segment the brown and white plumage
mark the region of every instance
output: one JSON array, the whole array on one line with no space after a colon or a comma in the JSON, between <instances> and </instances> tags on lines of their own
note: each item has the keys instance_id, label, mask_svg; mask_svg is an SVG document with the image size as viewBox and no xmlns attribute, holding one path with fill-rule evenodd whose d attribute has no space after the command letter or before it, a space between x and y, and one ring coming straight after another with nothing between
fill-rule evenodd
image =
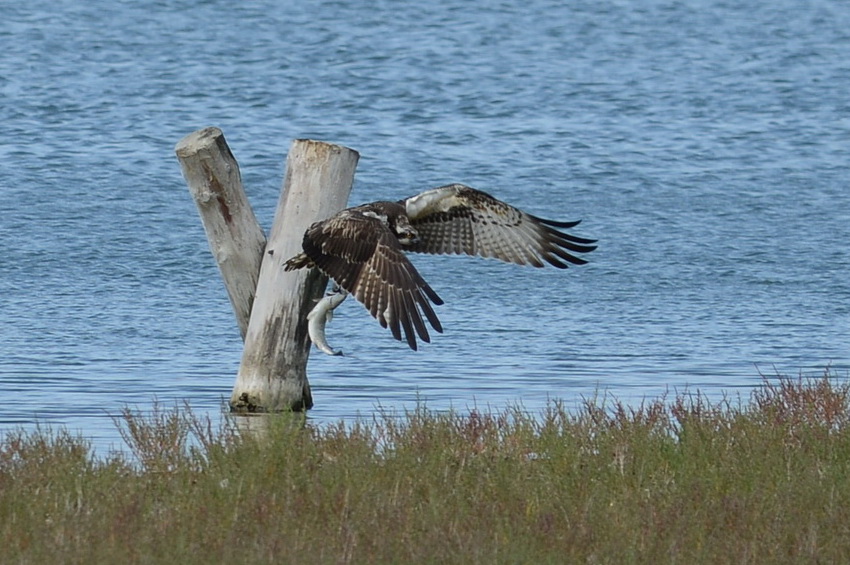
<instances>
[{"instance_id":1,"label":"brown and white plumage","mask_svg":"<svg viewBox=\"0 0 850 565\"><path fill-rule=\"evenodd\" d=\"M568 263L580 265L588 262L572 254L592 251L595 240L581 238L559 231L555 228L572 228L581 222L555 222L530 215L481 191L459 184L453 184L423 192L404 201L408 217L418 233L419 240L405 248L409 251L439 254L463 254L494 258L522 265L544 266L545 261L559 268L566 268Z\"/></svg>"},{"instance_id":2,"label":"brown and white plumage","mask_svg":"<svg viewBox=\"0 0 850 565\"><path fill-rule=\"evenodd\" d=\"M503 261L543 268L545 262L559 268L587 263L575 254L595 250L594 241L574 236L559 230L573 227L580 222L555 222L530 215L483 192L461 184L453 184L427 191L399 202L376 202L347 209L326 220L314 223L304 234L302 253L287 261L286 270L316 266L346 291L354 295L384 327L389 327L396 339L401 340L403 334L409 346L417 350L416 333L425 342L431 341L423 316L437 332L442 332L442 327L431 305L444 303L406 257L405 251L439 254L463 254L497 258Z\"/></svg>"}]
</instances>

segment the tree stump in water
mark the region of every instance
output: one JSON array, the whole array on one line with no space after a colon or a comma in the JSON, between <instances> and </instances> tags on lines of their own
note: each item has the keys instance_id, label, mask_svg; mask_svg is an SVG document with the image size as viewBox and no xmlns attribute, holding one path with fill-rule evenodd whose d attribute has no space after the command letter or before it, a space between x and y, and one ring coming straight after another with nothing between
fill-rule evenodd
<instances>
[{"instance_id":1,"label":"tree stump in water","mask_svg":"<svg viewBox=\"0 0 850 565\"><path fill-rule=\"evenodd\" d=\"M313 404L306 369L310 348L306 316L326 287L327 278L315 270L284 271L284 262L302 250L303 234L312 223L329 217L346 207L359 157L357 152L344 147L311 140L294 140L288 154L283 187L265 250L260 252L258 275L248 305L249 316L243 333L244 348L240 367L230 401L231 412L254 412L299 411L311 408ZM218 262L241 329L248 275L233 277L228 273L237 265L248 271L256 270L258 225L244 195L236 163L218 128L208 128L189 135L176 146L177 154L204 223L211 249Z\"/></svg>"}]
</instances>

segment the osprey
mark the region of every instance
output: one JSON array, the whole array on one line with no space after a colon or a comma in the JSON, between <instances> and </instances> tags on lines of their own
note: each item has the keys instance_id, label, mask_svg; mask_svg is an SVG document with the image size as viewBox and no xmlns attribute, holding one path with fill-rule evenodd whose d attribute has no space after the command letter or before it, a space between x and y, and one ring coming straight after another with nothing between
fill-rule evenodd
<instances>
[{"instance_id":1,"label":"osprey","mask_svg":"<svg viewBox=\"0 0 850 565\"><path fill-rule=\"evenodd\" d=\"M442 327L432 307L444 303L406 257L405 252L476 255L524 265L543 267L545 262L561 269L588 262L573 254L593 251L595 240L574 236L559 230L576 226L581 221L559 222L543 219L526 213L479 190L460 184L453 184L426 191L398 202L380 201L348 208L325 220L314 223L306 231L303 238L303 252L285 262L286 271L304 268L317 268L335 282L342 290L352 294L384 328L389 327L395 339L402 341L402 332L411 350L417 350L416 334L427 343L430 339L423 315L435 331L442 332Z\"/></svg>"}]
</instances>

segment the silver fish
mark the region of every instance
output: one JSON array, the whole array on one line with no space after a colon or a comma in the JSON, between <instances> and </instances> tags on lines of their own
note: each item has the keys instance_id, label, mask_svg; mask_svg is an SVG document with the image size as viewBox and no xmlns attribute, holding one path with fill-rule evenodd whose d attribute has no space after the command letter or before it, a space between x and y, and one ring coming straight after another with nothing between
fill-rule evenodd
<instances>
[{"instance_id":1,"label":"silver fish","mask_svg":"<svg viewBox=\"0 0 850 565\"><path fill-rule=\"evenodd\" d=\"M333 319L333 310L339 306L349 294L343 290L325 295L307 315L308 325L308 333L311 340L319 350L327 354L336 356L343 355L342 351L331 348L326 339L325 332L325 324Z\"/></svg>"}]
</instances>

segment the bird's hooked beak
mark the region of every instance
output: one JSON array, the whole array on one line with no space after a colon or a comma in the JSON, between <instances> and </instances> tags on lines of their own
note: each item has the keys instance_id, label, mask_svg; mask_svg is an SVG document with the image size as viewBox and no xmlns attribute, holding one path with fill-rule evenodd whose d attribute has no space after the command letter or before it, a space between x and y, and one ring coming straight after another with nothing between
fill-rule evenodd
<instances>
[{"instance_id":1,"label":"bird's hooked beak","mask_svg":"<svg viewBox=\"0 0 850 565\"><path fill-rule=\"evenodd\" d=\"M402 246L406 246L414 244L419 241L419 236L417 230L403 217L398 220L393 227L397 238L399 242Z\"/></svg>"},{"instance_id":2,"label":"bird's hooked beak","mask_svg":"<svg viewBox=\"0 0 850 565\"><path fill-rule=\"evenodd\" d=\"M411 228L401 230L398 234L398 238L399 242L403 245L411 245L416 243L420 240L417 232Z\"/></svg>"}]
</instances>

